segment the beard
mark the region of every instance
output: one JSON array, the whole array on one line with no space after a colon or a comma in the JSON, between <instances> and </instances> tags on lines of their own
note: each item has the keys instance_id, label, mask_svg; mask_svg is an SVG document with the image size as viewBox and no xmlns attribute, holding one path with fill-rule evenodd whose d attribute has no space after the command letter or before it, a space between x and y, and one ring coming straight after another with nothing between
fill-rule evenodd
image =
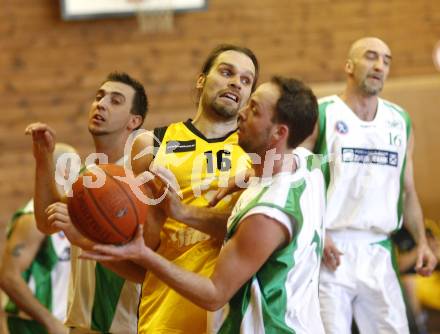
<instances>
[{"instance_id":1,"label":"beard","mask_svg":"<svg viewBox=\"0 0 440 334\"><path fill-rule=\"evenodd\" d=\"M239 108L239 106L230 106L224 105L215 101L214 101L211 106L211 107L215 114L223 118L228 119L232 118L237 116Z\"/></svg>"},{"instance_id":2,"label":"beard","mask_svg":"<svg viewBox=\"0 0 440 334\"><path fill-rule=\"evenodd\" d=\"M270 136L270 128L261 129L260 134L259 132L257 139L255 136L246 134L243 135L239 133L238 140L239 145L246 153L251 154L260 154L266 151L269 142Z\"/></svg>"},{"instance_id":3,"label":"beard","mask_svg":"<svg viewBox=\"0 0 440 334\"><path fill-rule=\"evenodd\" d=\"M361 83L360 85L360 89L368 96L375 96L377 95L382 91L383 87L383 82L377 83L375 86L367 82L368 78L365 78Z\"/></svg>"}]
</instances>

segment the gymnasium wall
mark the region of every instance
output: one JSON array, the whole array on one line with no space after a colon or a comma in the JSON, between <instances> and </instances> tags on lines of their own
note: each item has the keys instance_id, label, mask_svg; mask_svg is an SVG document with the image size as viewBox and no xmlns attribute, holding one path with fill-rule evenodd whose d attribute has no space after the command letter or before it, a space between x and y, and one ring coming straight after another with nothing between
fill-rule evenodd
<instances>
[{"instance_id":1,"label":"gymnasium wall","mask_svg":"<svg viewBox=\"0 0 440 334\"><path fill-rule=\"evenodd\" d=\"M207 11L177 14L175 21L175 32L147 34L139 32L135 18L93 20L77 22L65 22L60 19L60 8L57 0L0 0L0 100L2 107L0 114L0 222L5 222L14 210L32 196L33 168L30 141L22 132L29 122L45 121L57 130L58 139L75 145L84 157L94 147L86 128L86 115L96 89L107 73L113 70L127 71L144 82L149 95L151 108L144 127L149 128L190 117L195 112L193 90L199 68L209 50L218 43L225 42L244 44L256 52L262 64L261 80L267 79L273 74L282 74L301 78L316 87L319 96L341 90L344 58L351 41L363 36L374 35L387 41L393 52L393 65L385 96L407 108L414 119L416 130L416 178L421 199L426 215L440 220L440 184L437 180L439 140L437 134L440 79L432 64L431 53L434 44L440 36L440 1L426 0L224 0L209 0Z\"/></svg>"}]
</instances>

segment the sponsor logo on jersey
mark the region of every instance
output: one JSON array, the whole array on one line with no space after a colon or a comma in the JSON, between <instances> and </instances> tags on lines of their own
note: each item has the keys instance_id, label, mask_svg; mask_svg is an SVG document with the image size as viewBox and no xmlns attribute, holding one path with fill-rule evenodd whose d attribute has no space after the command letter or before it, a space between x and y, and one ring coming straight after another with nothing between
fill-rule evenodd
<instances>
[{"instance_id":1,"label":"sponsor logo on jersey","mask_svg":"<svg viewBox=\"0 0 440 334\"><path fill-rule=\"evenodd\" d=\"M382 165L386 165L394 167L398 167L398 153L396 152L374 149L350 148L342 147L342 161L348 163L373 164Z\"/></svg>"},{"instance_id":2,"label":"sponsor logo on jersey","mask_svg":"<svg viewBox=\"0 0 440 334\"><path fill-rule=\"evenodd\" d=\"M168 141L166 144L166 153L173 153L188 152L195 151L196 147L196 141L194 140L190 140L186 141Z\"/></svg>"},{"instance_id":3,"label":"sponsor logo on jersey","mask_svg":"<svg viewBox=\"0 0 440 334\"><path fill-rule=\"evenodd\" d=\"M338 133L343 134L347 134L349 130L348 127L346 123L342 121L337 121L335 125L335 129Z\"/></svg>"},{"instance_id":4,"label":"sponsor logo on jersey","mask_svg":"<svg viewBox=\"0 0 440 334\"><path fill-rule=\"evenodd\" d=\"M395 128L402 129L402 123L399 121L395 119L391 120L387 120L389 121L387 122L389 127L391 128Z\"/></svg>"}]
</instances>

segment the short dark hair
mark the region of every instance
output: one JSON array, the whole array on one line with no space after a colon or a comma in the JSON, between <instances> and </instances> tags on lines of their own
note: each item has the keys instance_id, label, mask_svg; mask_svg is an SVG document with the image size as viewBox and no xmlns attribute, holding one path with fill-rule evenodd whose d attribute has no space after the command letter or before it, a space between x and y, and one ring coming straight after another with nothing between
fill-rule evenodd
<instances>
[{"instance_id":1,"label":"short dark hair","mask_svg":"<svg viewBox=\"0 0 440 334\"><path fill-rule=\"evenodd\" d=\"M289 148L295 148L312 134L318 118L318 103L316 97L311 89L299 80L277 76L271 78L271 82L278 86L280 90L280 97L277 102L274 116L272 120L275 123L286 124L289 128L289 135L287 144Z\"/></svg>"},{"instance_id":2,"label":"short dark hair","mask_svg":"<svg viewBox=\"0 0 440 334\"><path fill-rule=\"evenodd\" d=\"M135 92L132 103L132 107L130 111L133 114L142 116L142 122L137 129L141 127L144 120L148 111L148 99L144 88L142 84L124 72L111 72L107 77L104 82L112 81L113 82L118 82L123 83L133 88Z\"/></svg>"},{"instance_id":3,"label":"short dark hair","mask_svg":"<svg viewBox=\"0 0 440 334\"><path fill-rule=\"evenodd\" d=\"M253 51L248 48L240 46L229 44L220 44L213 49L208 56L204 63L202 67L201 73L207 75L211 69L216 60L218 56L224 52L229 51L236 51L242 53L246 55L250 58L254 65L255 69L255 75L254 80L252 86L252 91L254 91L258 80L259 72L259 64L256 56Z\"/></svg>"}]
</instances>

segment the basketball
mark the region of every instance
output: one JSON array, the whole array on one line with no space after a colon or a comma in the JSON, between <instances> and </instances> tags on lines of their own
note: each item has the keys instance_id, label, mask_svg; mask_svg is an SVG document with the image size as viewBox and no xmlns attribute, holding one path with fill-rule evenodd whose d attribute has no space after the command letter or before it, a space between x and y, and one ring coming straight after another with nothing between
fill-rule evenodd
<instances>
[{"instance_id":1,"label":"basketball","mask_svg":"<svg viewBox=\"0 0 440 334\"><path fill-rule=\"evenodd\" d=\"M135 234L138 224L144 223L146 215L146 207L134 194L127 183L117 178L120 177L125 177L125 172L122 166L111 164L99 165L99 167L105 174L105 183L100 187L88 187L84 185L84 177L91 177L92 183L97 180L97 173L93 168L84 172L72 186L73 196L68 198L68 211L73 224L84 236L95 242L110 244L122 244L131 240Z\"/></svg>"}]
</instances>

